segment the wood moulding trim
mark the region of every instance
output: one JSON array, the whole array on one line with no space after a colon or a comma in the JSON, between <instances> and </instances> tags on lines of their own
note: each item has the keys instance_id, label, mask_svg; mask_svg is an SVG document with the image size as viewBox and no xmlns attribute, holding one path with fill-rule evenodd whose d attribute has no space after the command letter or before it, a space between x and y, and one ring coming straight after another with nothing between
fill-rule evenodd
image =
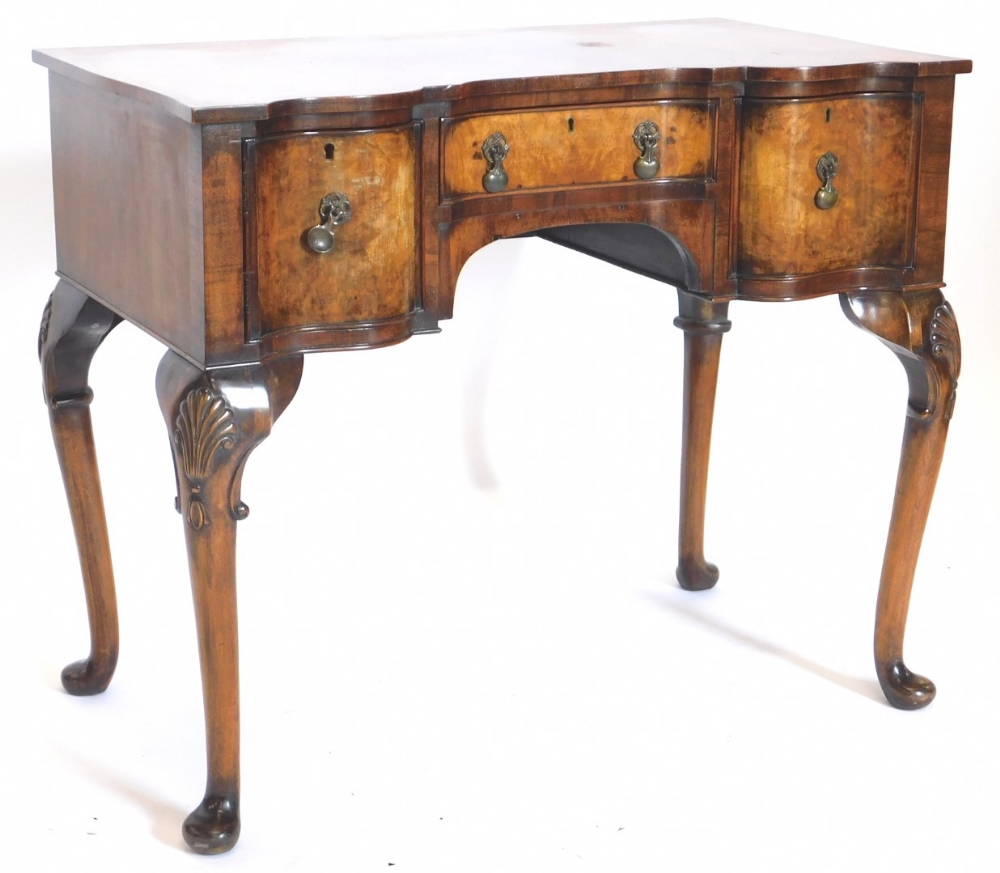
<instances>
[{"instance_id":1,"label":"wood moulding trim","mask_svg":"<svg viewBox=\"0 0 1000 873\"><path fill-rule=\"evenodd\" d=\"M913 268L867 267L848 268L817 274L794 276L758 278L736 276L738 299L766 301L782 301L822 296L848 290L882 290L893 291L916 290L907 284L907 278L913 275ZM927 287L941 287L939 284Z\"/></svg>"},{"instance_id":2,"label":"wood moulding trim","mask_svg":"<svg viewBox=\"0 0 1000 873\"><path fill-rule=\"evenodd\" d=\"M432 324L428 321L427 313L417 310L406 315L380 321L294 326L267 333L248 345L258 349L260 361L266 361L300 352L332 350L349 350L372 349L400 343L416 333L427 333L438 332L436 321Z\"/></svg>"},{"instance_id":3,"label":"wood moulding trim","mask_svg":"<svg viewBox=\"0 0 1000 873\"><path fill-rule=\"evenodd\" d=\"M467 195L441 201L435 216L441 224L451 224L468 218L491 216L516 216L548 212L555 208L606 208L609 212L635 205L644 205L654 208L659 204L689 201L710 201L717 184L711 178L676 178L670 179L616 181L526 190L514 190L497 194Z\"/></svg>"}]
</instances>

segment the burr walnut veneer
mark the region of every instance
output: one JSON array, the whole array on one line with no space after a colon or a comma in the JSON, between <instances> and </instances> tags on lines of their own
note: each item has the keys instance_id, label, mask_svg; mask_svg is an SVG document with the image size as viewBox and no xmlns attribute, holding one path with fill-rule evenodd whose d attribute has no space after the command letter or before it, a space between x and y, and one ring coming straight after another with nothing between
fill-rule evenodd
<instances>
[{"instance_id":1,"label":"burr walnut veneer","mask_svg":"<svg viewBox=\"0 0 1000 873\"><path fill-rule=\"evenodd\" d=\"M239 726L234 531L247 510L239 495L243 466L296 392L306 351L369 348L436 331L451 314L457 277L469 256L495 239L535 235L677 287L685 353L678 580L687 589L707 589L719 578L702 549L709 444L719 355L730 300L791 300L838 292L847 318L880 338L902 361L910 383L902 453L877 606L874 658L880 683L893 706L916 709L932 700L935 686L903 663L903 634L914 569L954 402L961 357L956 321L941 292L954 78L972 67L967 62L722 21L688 21L383 39L325 40L39 51L34 58L50 70L52 143L59 280L44 314L39 342L45 393L80 553L92 636L91 655L63 671L63 685L72 694L95 694L108 686L119 654L115 591L89 414L88 364L103 338L124 318L168 346L155 382L174 458L196 610L207 726L208 776L205 798L184 824L185 839L197 852L225 852L239 834Z\"/></svg>"}]
</instances>

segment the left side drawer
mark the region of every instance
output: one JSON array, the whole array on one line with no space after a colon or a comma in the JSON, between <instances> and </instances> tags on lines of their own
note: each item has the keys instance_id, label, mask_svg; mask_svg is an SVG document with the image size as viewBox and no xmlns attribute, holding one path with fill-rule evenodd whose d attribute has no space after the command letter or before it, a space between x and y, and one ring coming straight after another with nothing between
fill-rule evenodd
<instances>
[{"instance_id":1,"label":"left side drawer","mask_svg":"<svg viewBox=\"0 0 1000 873\"><path fill-rule=\"evenodd\" d=\"M253 151L252 188L257 296L256 326L261 336L281 330L315 326L376 322L405 316L414 311L417 263L417 140L413 125L377 131L310 133L269 137L257 141ZM349 203L350 218L333 228L332 246L325 252L309 247L308 230L324 223L320 205L328 195L343 195Z\"/></svg>"}]
</instances>

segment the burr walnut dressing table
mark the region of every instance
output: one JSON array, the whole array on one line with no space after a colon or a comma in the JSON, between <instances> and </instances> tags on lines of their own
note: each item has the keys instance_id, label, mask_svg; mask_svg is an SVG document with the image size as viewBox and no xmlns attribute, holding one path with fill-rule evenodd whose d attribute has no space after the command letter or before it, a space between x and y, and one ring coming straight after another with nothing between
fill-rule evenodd
<instances>
[{"instance_id":1,"label":"burr walnut dressing table","mask_svg":"<svg viewBox=\"0 0 1000 873\"><path fill-rule=\"evenodd\" d=\"M35 52L35 60L49 68L58 276L39 334L44 387L81 559L93 645L89 657L66 668L62 683L71 694L94 694L108 687L119 652L114 582L90 421L88 366L100 342L124 318L168 346L155 381L175 462L197 619L207 728L208 774L205 799L184 823L184 838L199 853L231 849L239 834L239 718L235 582L235 526L248 512L239 495L243 466L296 393L306 351L371 348L433 331L451 315L457 276L470 255L494 239L534 235L676 286L685 352L678 582L686 589L708 589L719 577L702 550L708 455L720 348L730 300L791 300L838 292L847 318L884 341L903 363L910 384L901 460L877 605L874 662L889 703L913 709L931 701L935 686L903 665L903 632L915 565L954 402L961 353L954 315L941 293L954 80L972 63L723 21L708 20L381 39L283 41Z\"/></svg>"}]
</instances>

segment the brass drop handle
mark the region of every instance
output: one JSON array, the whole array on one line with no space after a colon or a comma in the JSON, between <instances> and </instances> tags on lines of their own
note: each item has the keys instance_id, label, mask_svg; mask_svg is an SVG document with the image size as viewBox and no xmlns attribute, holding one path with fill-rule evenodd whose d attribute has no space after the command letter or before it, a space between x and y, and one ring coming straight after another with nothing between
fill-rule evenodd
<instances>
[{"instance_id":1,"label":"brass drop handle","mask_svg":"<svg viewBox=\"0 0 1000 873\"><path fill-rule=\"evenodd\" d=\"M503 162L509 154L510 147L508 141L502 133L498 131L488 136L484 141L482 147L482 153L487 163L487 170L482 179L483 188L490 193L494 193L504 190L508 184L508 175L503 166Z\"/></svg>"},{"instance_id":2,"label":"brass drop handle","mask_svg":"<svg viewBox=\"0 0 1000 873\"><path fill-rule=\"evenodd\" d=\"M319 254L324 254L332 250L335 240L334 227L347 223L351 218L352 214L350 201L346 195L341 193L331 193L322 198L319 206L320 224L308 230L306 234L306 244L313 251Z\"/></svg>"},{"instance_id":3,"label":"brass drop handle","mask_svg":"<svg viewBox=\"0 0 1000 873\"><path fill-rule=\"evenodd\" d=\"M661 137L658 126L652 120L645 120L635 128L632 138L636 147L640 152L640 156L634 161L633 168L634 172L637 177L644 180L654 178L659 171L658 145Z\"/></svg>"},{"instance_id":4,"label":"brass drop handle","mask_svg":"<svg viewBox=\"0 0 1000 873\"><path fill-rule=\"evenodd\" d=\"M818 209L827 210L835 206L840 196L833 185L833 179L838 172L839 160L833 152L828 151L819 158L816 167L817 174L823 186L815 193L814 202Z\"/></svg>"}]
</instances>

